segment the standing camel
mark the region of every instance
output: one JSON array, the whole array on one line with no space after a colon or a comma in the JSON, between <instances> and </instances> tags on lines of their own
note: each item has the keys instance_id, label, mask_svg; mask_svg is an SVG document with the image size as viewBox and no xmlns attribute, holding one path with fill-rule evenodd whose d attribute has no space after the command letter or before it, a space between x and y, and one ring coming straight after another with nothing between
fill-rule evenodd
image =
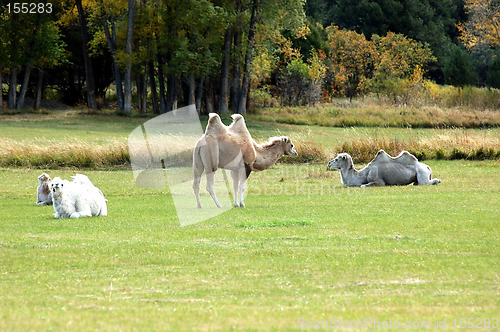
<instances>
[{"instance_id":1,"label":"standing camel","mask_svg":"<svg viewBox=\"0 0 500 332\"><path fill-rule=\"evenodd\" d=\"M218 168L230 170L233 181L234 201L234 207L244 207L244 190L247 179L252 171L260 171L269 168L283 155L298 156L293 144L288 137L271 138L268 143L258 144L253 140L246 126L243 116L236 114L232 116L234 122L229 126L225 126L217 114L211 112L205 133L196 143L193 154L193 172L194 176L193 187L197 202L198 208L202 208L199 197L199 187L202 174L206 172L207 183L206 188L217 206L221 207L214 190L215 172Z\"/></svg>"}]
</instances>

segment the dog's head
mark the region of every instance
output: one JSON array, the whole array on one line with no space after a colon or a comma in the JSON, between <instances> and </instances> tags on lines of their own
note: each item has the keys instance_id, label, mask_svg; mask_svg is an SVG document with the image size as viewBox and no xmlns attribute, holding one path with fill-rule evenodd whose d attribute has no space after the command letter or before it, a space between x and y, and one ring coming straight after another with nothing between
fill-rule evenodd
<instances>
[{"instance_id":1,"label":"dog's head","mask_svg":"<svg viewBox=\"0 0 500 332\"><path fill-rule=\"evenodd\" d=\"M40 185L44 184L48 184L51 180L51 179L49 175L45 173L42 173L38 178Z\"/></svg>"},{"instance_id":2,"label":"dog's head","mask_svg":"<svg viewBox=\"0 0 500 332\"><path fill-rule=\"evenodd\" d=\"M52 194L56 194L64 190L64 186L67 186L68 183L69 182L58 177L56 177L50 182L49 187Z\"/></svg>"}]
</instances>

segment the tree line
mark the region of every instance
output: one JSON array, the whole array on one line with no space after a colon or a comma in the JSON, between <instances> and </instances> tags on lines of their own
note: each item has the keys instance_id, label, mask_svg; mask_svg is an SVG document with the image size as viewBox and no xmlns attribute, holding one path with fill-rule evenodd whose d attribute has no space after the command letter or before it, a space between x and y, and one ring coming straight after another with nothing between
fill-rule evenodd
<instances>
[{"instance_id":1,"label":"tree line","mask_svg":"<svg viewBox=\"0 0 500 332\"><path fill-rule=\"evenodd\" d=\"M113 101L120 112L130 114L134 106L141 112L165 113L181 105L196 104L198 111L226 113L230 111L245 114L252 98L256 103L266 97L282 105L301 105L312 104L336 96L354 97L368 92L381 93L389 90L400 79L416 79L421 76L438 82L462 86L470 84L500 87L500 58L498 48L500 25L500 2L496 0L431 0L421 1L399 0L211 0L45 0L32 2L52 5L50 13L14 13L10 7L2 6L0 10L0 106L22 109L28 96L34 99L35 108L39 108L42 98L57 99L69 105L84 103L93 110Z\"/></svg>"}]
</instances>

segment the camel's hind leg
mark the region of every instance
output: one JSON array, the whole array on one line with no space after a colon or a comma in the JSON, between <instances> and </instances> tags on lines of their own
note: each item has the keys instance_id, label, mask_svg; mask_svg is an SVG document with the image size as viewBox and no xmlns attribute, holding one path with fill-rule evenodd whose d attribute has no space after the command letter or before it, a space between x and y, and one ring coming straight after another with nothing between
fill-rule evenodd
<instances>
[{"instance_id":1,"label":"camel's hind leg","mask_svg":"<svg viewBox=\"0 0 500 332\"><path fill-rule=\"evenodd\" d=\"M221 208L222 207L218 200L216 196L214 187L215 179L215 172L208 172L206 173L207 183L206 188L209 193L213 199L217 207Z\"/></svg>"},{"instance_id":2,"label":"camel's hind leg","mask_svg":"<svg viewBox=\"0 0 500 332\"><path fill-rule=\"evenodd\" d=\"M239 171L237 170L231 170L231 175L233 182L233 189L234 201L233 206L235 207L239 207L238 199L239 187L240 178L239 177Z\"/></svg>"},{"instance_id":3,"label":"camel's hind leg","mask_svg":"<svg viewBox=\"0 0 500 332\"><path fill-rule=\"evenodd\" d=\"M200 150L197 156L195 152L194 169L200 169L204 168L206 175L207 182L206 187L207 190L213 199L216 204L220 209L221 205L217 199L215 192L214 186L215 180L215 171L217 170L219 162L219 156L218 145L207 141L202 150ZM193 185L197 199L198 207L202 207L201 206L197 192L197 188L199 188L199 180L197 183L196 174L195 175L195 181ZM201 176L202 171L197 173Z\"/></svg>"},{"instance_id":4,"label":"camel's hind leg","mask_svg":"<svg viewBox=\"0 0 500 332\"><path fill-rule=\"evenodd\" d=\"M238 172L239 178L239 206L241 207L245 207L244 200L244 192L247 178L248 178L247 174L247 170L246 167L241 167Z\"/></svg>"},{"instance_id":5,"label":"camel's hind leg","mask_svg":"<svg viewBox=\"0 0 500 332\"><path fill-rule=\"evenodd\" d=\"M203 173L203 165L201 165L201 169L195 166L194 165L193 173L194 177L193 184L193 189L196 199L198 208L202 208L200 200L199 191L200 184L201 180L201 177Z\"/></svg>"}]
</instances>

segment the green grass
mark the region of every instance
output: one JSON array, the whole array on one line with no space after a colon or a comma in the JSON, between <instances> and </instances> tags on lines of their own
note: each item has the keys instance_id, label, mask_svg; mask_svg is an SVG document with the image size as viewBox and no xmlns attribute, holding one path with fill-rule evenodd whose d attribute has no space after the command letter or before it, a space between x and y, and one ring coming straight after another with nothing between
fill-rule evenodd
<instances>
[{"instance_id":1,"label":"green grass","mask_svg":"<svg viewBox=\"0 0 500 332\"><path fill-rule=\"evenodd\" d=\"M35 203L38 170L0 168L0 263L0 319L0 330L177 330L240 329L269 330L298 328L298 320L365 319L435 322L447 318L449 331L452 318L499 318L499 263L500 245L498 235L500 164L496 161L429 161L435 176L444 180L440 185L425 187L345 188L340 183L337 172L325 172L323 165L279 165L265 172L251 175L246 209L233 209L215 218L187 227L179 227L171 198L162 191L141 189L135 186L131 171L84 171L109 199L109 216L71 220L54 220L52 207L38 207ZM77 170L48 171L53 176L68 178Z\"/></svg>"},{"instance_id":2,"label":"green grass","mask_svg":"<svg viewBox=\"0 0 500 332\"><path fill-rule=\"evenodd\" d=\"M127 166L114 170L89 160L89 165L103 169L61 168L57 161L51 166L0 168L0 331L65 330L298 330L300 318L310 321L337 319L348 320L372 318L382 321L448 321L447 330L457 330L451 325L454 318L499 318L499 266L500 160L471 161L465 160L428 160L434 175L444 181L437 186L421 187L349 188L342 186L337 171L326 171L324 163L279 164L269 170L251 175L245 209L232 209L214 218L190 226L180 227L171 197L167 191L140 189ZM0 144L5 150L14 149L41 158L44 145L66 158L86 158L97 151L106 159L106 150L114 147L126 148L128 134L149 117L119 117L106 113L89 115L77 110L49 111L39 114L0 115ZM323 147L325 155L332 154L345 144L381 144L385 142L447 142L474 145L484 142L497 148L500 128L480 129L455 129L306 126L264 122L250 116L247 121L250 131L259 140L278 135L287 135L302 148ZM37 176L43 171L67 179L76 173L86 173L109 199L107 217L59 220L53 219L53 207L36 207Z\"/></svg>"}]
</instances>

